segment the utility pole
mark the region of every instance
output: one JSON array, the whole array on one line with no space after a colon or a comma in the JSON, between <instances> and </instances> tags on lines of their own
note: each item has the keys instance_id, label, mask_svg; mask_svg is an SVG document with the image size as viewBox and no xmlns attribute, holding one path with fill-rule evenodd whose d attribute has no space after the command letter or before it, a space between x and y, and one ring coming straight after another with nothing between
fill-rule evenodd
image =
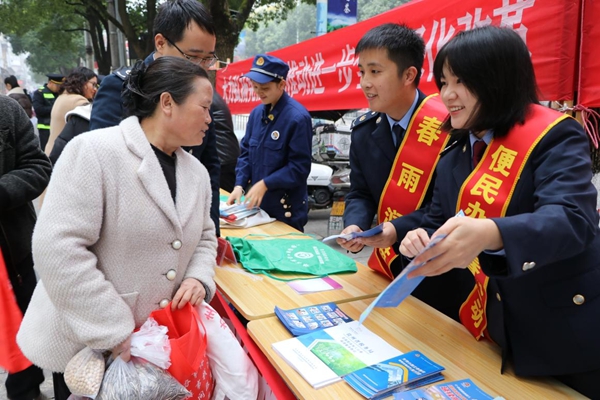
<instances>
[{"instance_id":1,"label":"utility pole","mask_svg":"<svg viewBox=\"0 0 600 400\"><path fill-rule=\"evenodd\" d=\"M87 22L85 24L84 38L86 58L85 65L88 69L94 70L94 54L92 42L91 37L89 31L89 26Z\"/></svg>"},{"instance_id":2,"label":"utility pole","mask_svg":"<svg viewBox=\"0 0 600 400\"><path fill-rule=\"evenodd\" d=\"M119 62L118 67L125 66L128 62L126 53L125 40L125 35L121 30L117 30L117 38L119 57ZM122 20L119 11L118 13L119 7L119 3L127 0L114 0L115 4L116 16L117 20L122 24Z\"/></svg>"},{"instance_id":3,"label":"utility pole","mask_svg":"<svg viewBox=\"0 0 600 400\"><path fill-rule=\"evenodd\" d=\"M121 64L119 57L118 40L117 29L115 25L109 20L109 42L111 58L111 70L118 68ZM110 16L116 17L115 0L107 0L108 12Z\"/></svg>"}]
</instances>

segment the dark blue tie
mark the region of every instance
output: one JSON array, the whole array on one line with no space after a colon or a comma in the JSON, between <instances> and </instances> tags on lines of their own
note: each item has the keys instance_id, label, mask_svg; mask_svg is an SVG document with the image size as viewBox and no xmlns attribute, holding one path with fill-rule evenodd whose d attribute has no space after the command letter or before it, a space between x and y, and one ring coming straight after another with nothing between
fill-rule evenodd
<instances>
[{"instance_id":1,"label":"dark blue tie","mask_svg":"<svg viewBox=\"0 0 600 400\"><path fill-rule=\"evenodd\" d=\"M398 149L402 140L404 129L398 124L394 124L392 128L392 131L394 135L394 137L396 141L396 149Z\"/></svg>"}]
</instances>

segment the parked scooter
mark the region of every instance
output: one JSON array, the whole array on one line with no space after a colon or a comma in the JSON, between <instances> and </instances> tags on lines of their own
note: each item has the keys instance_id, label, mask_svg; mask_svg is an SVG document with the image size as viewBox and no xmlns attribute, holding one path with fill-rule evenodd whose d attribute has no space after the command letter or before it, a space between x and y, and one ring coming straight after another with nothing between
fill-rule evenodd
<instances>
[{"instance_id":1,"label":"parked scooter","mask_svg":"<svg viewBox=\"0 0 600 400\"><path fill-rule=\"evenodd\" d=\"M313 149L311 171L307 181L308 185L309 209L319 209L331 207L335 199L346 195L342 192L346 189L342 187L335 188L331 181L336 174L348 167L348 161L350 142L350 131L341 129L330 123L316 125L313 129Z\"/></svg>"},{"instance_id":2,"label":"parked scooter","mask_svg":"<svg viewBox=\"0 0 600 400\"><path fill-rule=\"evenodd\" d=\"M333 170L330 166L316 163L311 163L311 170L307 180L308 188L309 209L320 209L330 207L332 202L332 198L334 190L331 184L331 178L333 174Z\"/></svg>"}]
</instances>

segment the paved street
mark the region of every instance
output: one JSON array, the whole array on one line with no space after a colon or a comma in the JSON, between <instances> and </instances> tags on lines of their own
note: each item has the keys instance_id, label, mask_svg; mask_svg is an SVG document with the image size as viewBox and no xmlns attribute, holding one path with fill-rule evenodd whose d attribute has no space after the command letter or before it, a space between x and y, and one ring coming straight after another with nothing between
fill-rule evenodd
<instances>
[{"instance_id":1,"label":"paved street","mask_svg":"<svg viewBox=\"0 0 600 400\"><path fill-rule=\"evenodd\" d=\"M318 240L329 235L339 233L335 231L329 232L327 230L329 219L329 209L323 210L314 210L309 213L309 220L305 228L305 232L314 235ZM42 392L51 399L53 398L53 393L52 378L50 374L46 374L46 380L42 386ZM366 249L357 254L353 254L349 253L348 255L361 263L365 264L371 252ZM0 400L7 400L4 383L6 378L6 373L0 370ZM331 247L345 254L347 252L333 242L330 242Z\"/></svg>"}]
</instances>

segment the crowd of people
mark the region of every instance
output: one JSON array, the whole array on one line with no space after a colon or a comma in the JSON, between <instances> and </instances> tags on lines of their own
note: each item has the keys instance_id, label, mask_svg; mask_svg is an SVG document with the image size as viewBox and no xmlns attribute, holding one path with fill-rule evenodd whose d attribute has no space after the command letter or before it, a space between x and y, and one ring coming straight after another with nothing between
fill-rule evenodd
<instances>
[{"instance_id":1,"label":"crowd of people","mask_svg":"<svg viewBox=\"0 0 600 400\"><path fill-rule=\"evenodd\" d=\"M229 109L210 83L206 70L217 61L215 28L208 10L196 0L171 0L161 4L154 23L154 52L131 68L118 69L102 79L90 69L78 67L65 77L54 75L29 98L13 76L5 79L8 96L0 96L0 247L19 309L24 314L16 342L31 366L8 374L6 387L9 400L41 399L42 368L52 372L56 400L66 400L71 394L62 374L69 360L84 347L106 350L127 360L132 331L140 327L153 310L211 301L216 289L213 279L219 227L219 188L231 192L227 202L258 206L275 218L301 231L308 220L307 179L310 170L312 137L311 118L305 107L286 93L287 62L267 54L258 54L246 75L261 103L251 112L245 135L238 146ZM458 33L436 55L433 73L440 94L423 93L419 88L426 44L414 29L392 22L370 29L356 45L361 85L371 111L353 121L350 154L351 188L345 200L344 233L366 231L375 219L384 226L382 234L337 242L346 250L359 253L366 245L374 248L368 266L393 280L410 262L421 264L409 277L426 276L413 295L460 323L478 340L490 340L502 349L502 370L510 363L518 376L552 376L591 398L600 397L600 343L595 336L600 314L600 237L588 139L578 121L540 105L530 53L519 35L510 29L490 26ZM441 122L431 143L415 139L419 123L432 116ZM411 187L402 177L408 163L422 175ZM32 202L46 191L37 219ZM33 111L37 117L38 138L30 120ZM428 246L436 236L444 237L435 246Z\"/></svg>"}]
</instances>

